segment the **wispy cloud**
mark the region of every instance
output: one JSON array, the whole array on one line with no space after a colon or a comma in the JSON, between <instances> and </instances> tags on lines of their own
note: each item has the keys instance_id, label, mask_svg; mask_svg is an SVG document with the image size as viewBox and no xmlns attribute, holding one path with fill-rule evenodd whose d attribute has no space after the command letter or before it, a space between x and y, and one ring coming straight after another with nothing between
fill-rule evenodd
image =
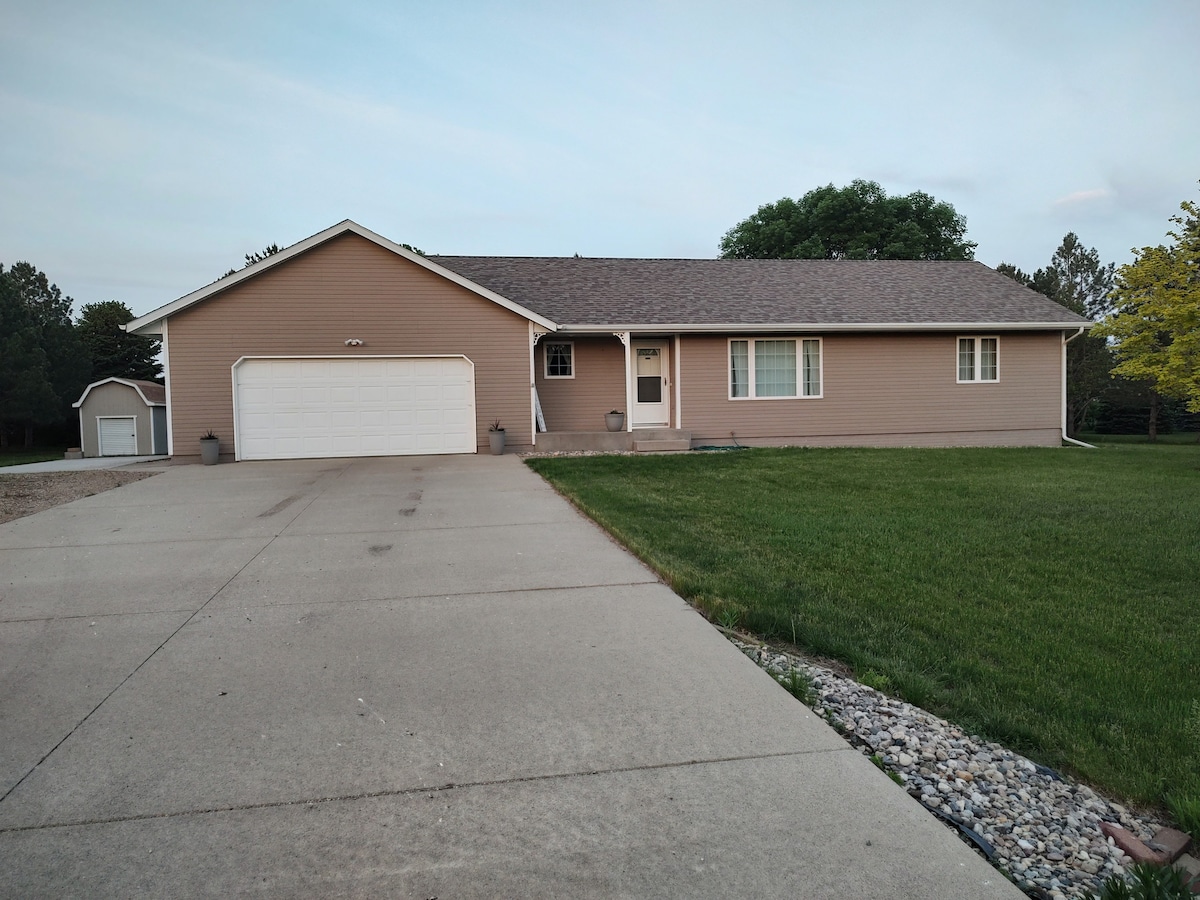
<instances>
[{"instance_id":1,"label":"wispy cloud","mask_svg":"<svg viewBox=\"0 0 1200 900\"><path fill-rule=\"evenodd\" d=\"M1094 188L1071 193L1058 199L1053 202L1053 206L1057 209L1070 208L1083 206L1110 198L1114 194L1109 188Z\"/></svg>"}]
</instances>

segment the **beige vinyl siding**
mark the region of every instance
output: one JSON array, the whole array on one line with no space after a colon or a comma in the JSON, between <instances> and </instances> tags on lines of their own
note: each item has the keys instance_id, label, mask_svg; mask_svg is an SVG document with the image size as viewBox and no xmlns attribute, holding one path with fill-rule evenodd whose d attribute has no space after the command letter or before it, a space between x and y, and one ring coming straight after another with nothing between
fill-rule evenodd
<instances>
[{"instance_id":1,"label":"beige vinyl siding","mask_svg":"<svg viewBox=\"0 0 1200 900\"><path fill-rule=\"evenodd\" d=\"M173 316L168 323L174 451L180 458L199 454L198 438L211 428L221 439L222 455L233 454L232 364L242 356L297 356L466 355L475 365L477 447L486 448L488 423L499 418L506 429L508 445L520 449L531 445L528 326L525 319L357 235L347 234L334 239ZM361 347L344 346L350 337L364 341Z\"/></svg>"},{"instance_id":2,"label":"beige vinyl siding","mask_svg":"<svg viewBox=\"0 0 1200 900\"><path fill-rule=\"evenodd\" d=\"M91 389L80 408L81 446L86 457L97 457L100 453L97 416L136 416L137 455L151 455L153 451L153 433L151 411L133 387L112 382Z\"/></svg>"},{"instance_id":3,"label":"beige vinyl siding","mask_svg":"<svg viewBox=\"0 0 1200 900\"><path fill-rule=\"evenodd\" d=\"M605 431L604 415L612 410L625 411L626 396L625 383L625 348L616 337L577 337L557 334L544 336L535 349L535 382L548 431ZM574 345L574 378L545 378L545 343L569 341Z\"/></svg>"},{"instance_id":4,"label":"beige vinyl siding","mask_svg":"<svg viewBox=\"0 0 1200 900\"><path fill-rule=\"evenodd\" d=\"M999 334L999 382L957 384L957 344L961 333L874 335L822 334L823 398L729 400L728 337L720 336L682 337L681 359L682 423L697 444L728 444L732 437L744 444L873 445L881 446L1012 445L1059 445L1061 434L1061 335L1057 332Z\"/></svg>"}]
</instances>

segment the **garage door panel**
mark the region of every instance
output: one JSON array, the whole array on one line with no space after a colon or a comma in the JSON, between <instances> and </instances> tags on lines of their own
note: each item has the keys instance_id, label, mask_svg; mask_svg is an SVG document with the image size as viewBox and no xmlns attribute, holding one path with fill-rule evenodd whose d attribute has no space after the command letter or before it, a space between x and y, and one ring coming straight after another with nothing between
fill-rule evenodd
<instances>
[{"instance_id":1,"label":"garage door panel","mask_svg":"<svg viewBox=\"0 0 1200 900\"><path fill-rule=\"evenodd\" d=\"M435 453L472 453L476 450L473 369L467 359L451 358L303 359L244 360L235 371L239 459L255 459Z\"/></svg>"}]
</instances>

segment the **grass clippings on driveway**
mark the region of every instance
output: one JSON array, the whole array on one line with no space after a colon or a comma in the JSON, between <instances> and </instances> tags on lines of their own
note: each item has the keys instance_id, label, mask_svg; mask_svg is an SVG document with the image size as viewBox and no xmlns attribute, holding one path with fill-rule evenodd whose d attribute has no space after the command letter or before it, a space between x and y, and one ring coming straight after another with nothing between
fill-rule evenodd
<instances>
[{"instance_id":1,"label":"grass clippings on driveway","mask_svg":"<svg viewBox=\"0 0 1200 900\"><path fill-rule=\"evenodd\" d=\"M91 470L87 471L0 475L0 524L42 511L46 509L106 491L158 473L106 470Z\"/></svg>"},{"instance_id":2,"label":"grass clippings on driveway","mask_svg":"<svg viewBox=\"0 0 1200 900\"><path fill-rule=\"evenodd\" d=\"M1054 449L873 450L869 449L777 449L673 456L530 459L529 463L656 570L679 592L720 623L737 624L768 638L792 641L809 652L847 662L859 677L993 739L1117 794L1144 803L1162 803L1165 794L1200 799L1200 448L1193 446L1112 446L1098 450Z\"/></svg>"}]
</instances>

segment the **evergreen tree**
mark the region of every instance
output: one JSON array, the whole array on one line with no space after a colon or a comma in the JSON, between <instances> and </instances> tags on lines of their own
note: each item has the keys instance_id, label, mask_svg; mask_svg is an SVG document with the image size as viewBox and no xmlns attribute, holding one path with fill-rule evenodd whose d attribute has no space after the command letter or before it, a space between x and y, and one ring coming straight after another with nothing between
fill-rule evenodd
<instances>
[{"instance_id":1,"label":"evergreen tree","mask_svg":"<svg viewBox=\"0 0 1200 900\"><path fill-rule=\"evenodd\" d=\"M86 305L82 309L77 325L80 338L90 354L92 365L90 380L95 381L110 377L119 377L144 380L161 380L162 366L155 358L159 351L160 343L157 339L127 333L120 327L134 318L131 310L120 301L105 301Z\"/></svg>"},{"instance_id":2,"label":"evergreen tree","mask_svg":"<svg viewBox=\"0 0 1200 900\"><path fill-rule=\"evenodd\" d=\"M0 290L5 320L0 329L4 357L0 365L0 432L7 434L8 427L23 426L26 446L32 446L35 426L61 423L74 417L71 405L82 393L91 371L90 360L71 319L72 300L49 281L46 275L27 262L19 262L6 270L0 263Z\"/></svg>"},{"instance_id":3,"label":"evergreen tree","mask_svg":"<svg viewBox=\"0 0 1200 900\"><path fill-rule=\"evenodd\" d=\"M1067 233L1045 269L1038 269L1031 276L1009 263L1000 263L997 271L1054 300L1077 314L1093 317L1103 316L1109 308L1108 296L1113 284L1114 263L1101 264L1097 250L1085 248L1074 232ZM1103 337L1086 334L1073 338L1067 346L1067 422L1069 435L1077 435L1083 427L1093 405L1110 386L1110 375L1113 365L1112 355Z\"/></svg>"}]
</instances>

